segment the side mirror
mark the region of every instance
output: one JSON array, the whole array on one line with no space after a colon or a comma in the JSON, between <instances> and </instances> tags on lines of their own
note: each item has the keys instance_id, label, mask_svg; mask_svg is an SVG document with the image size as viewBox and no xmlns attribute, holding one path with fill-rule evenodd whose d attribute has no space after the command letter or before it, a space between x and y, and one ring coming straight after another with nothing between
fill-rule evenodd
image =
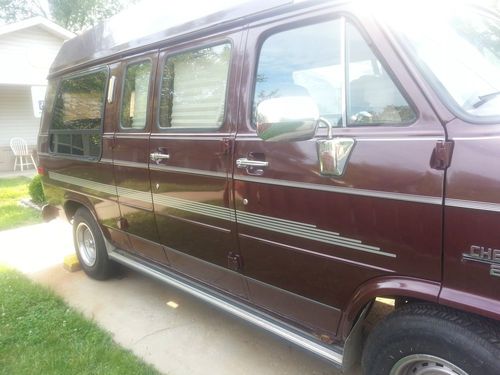
<instances>
[{"instance_id":1,"label":"side mirror","mask_svg":"<svg viewBox=\"0 0 500 375\"><path fill-rule=\"evenodd\" d=\"M259 103L257 107L256 124L257 135L262 139L266 141L297 141L310 139L314 137L319 120L319 111L315 102L310 97L304 96L292 96L290 97L285 97L266 99Z\"/></svg>"}]
</instances>

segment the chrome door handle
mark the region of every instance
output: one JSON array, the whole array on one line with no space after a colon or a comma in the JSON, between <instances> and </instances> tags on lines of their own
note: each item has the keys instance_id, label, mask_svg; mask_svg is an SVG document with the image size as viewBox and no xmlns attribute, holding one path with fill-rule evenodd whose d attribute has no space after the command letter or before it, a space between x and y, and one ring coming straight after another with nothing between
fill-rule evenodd
<instances>
[{"instance_id":1,"label":"chrome door handle","mask_svg":"<svg viewBox=\"0 0 500 375\"><path fill-rule=\"evenodd\" d=\"M264 168L269 166L269 162L256 160L252 160L245 158L241 158L236 160L236 165L238 168L242 168L242 169L250 167L257 167Z\"/></svg>"},{"instance_id":2,"label":"chrome door handle","mask_svg":"<svg viewBox=\"0 0 500 375\"><path fill-rule=\"evenodd\" d=\"M150 154L150 160L154 162L158 163L163 160L168 160L170 157L170 155L157 152L155 152Z\"/></svg>"}]
</instances>

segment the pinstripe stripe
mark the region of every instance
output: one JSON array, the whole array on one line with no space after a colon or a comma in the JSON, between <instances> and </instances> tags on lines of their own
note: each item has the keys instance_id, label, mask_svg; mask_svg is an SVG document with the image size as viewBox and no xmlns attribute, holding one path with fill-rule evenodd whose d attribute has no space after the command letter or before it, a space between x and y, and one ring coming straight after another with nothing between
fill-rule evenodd
<instances>
[{"instance_id":1,"label":"pinstripe stripe","mask_svg":"<svg viewBox=\"0 0 500 375\"><path fill-rule=\"evenodd\" d=\"M119 186L115 186L53 172L49 172L49 178L54 180L113 195L120 197L137 200L143 202L171 208L232 222L236 221L241 224L270 231L351 249L394 258L395 254L383 251L378 247L364 244L359 240L342 236L338 233L317 228L315 225L253 213L228 208L174 197L161 194L140 191Z\"/></svg>"},{"instance_id":2,"label":"pinstripe stripe","mask_svg":"<svg viewBox=\"0 0 500 375\"><path fill-rule=\"evenodd\" d=\"M54 172L49 172L49 178L53 180L70 184L79 186L85 188L104 193L110 194L116 196L117 194L115 186L101 183L89 180L61 174Z\"/></svg>"}]
</instances>

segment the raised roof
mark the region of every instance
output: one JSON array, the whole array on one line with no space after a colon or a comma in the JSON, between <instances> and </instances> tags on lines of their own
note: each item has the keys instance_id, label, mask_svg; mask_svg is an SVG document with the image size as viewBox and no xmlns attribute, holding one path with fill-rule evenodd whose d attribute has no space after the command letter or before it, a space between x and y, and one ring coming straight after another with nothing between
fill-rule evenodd
<instances>
[{"instance_id":1,"label":"raised roof","mask_svg":"<svg viewBox=\"0 0 500 375\"><path fill-rule=\"evenodd\" d=\"M60 72L98 60L104 61L111 56L128 53L172 39L184 36L204 30L233 23L244 23L248 17L256 15L292 4L297 1L291 0L260 0L256 1L240 0L230 0L231 7L227 8L228 0L210 0L206 1L186 0L181 0L182 7L170 1L154 0L149 0L138 4L71 39L64 43L52 65L50 74Z\"/></svg>"}]
</instances>

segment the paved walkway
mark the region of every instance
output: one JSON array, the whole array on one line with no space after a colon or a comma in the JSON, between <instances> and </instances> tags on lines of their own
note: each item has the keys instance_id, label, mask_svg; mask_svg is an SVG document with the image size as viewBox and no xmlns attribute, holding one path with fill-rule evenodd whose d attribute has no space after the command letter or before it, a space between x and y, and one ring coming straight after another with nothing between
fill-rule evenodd
<instances>
[{"instance_id":1,"label":"paved walkway","mask_svg":"<svg viewBox=\"0 0 500 375\"><path fill-rule=\"evenodd\" d=\"M51 288L72 306L94 320L113 335L116 342L129 349L164 373L172 375L248 375L337 375L328 363L262 330L248 324L175 289L131 271L125 271L120 278L102 282L91 280L83 272L69 273L62 268L63 257L73 251L71 232L71 227L62 220L0 232L0 263L7 264L22 271L34 280Z\"/></svg>"}]
</instances>

